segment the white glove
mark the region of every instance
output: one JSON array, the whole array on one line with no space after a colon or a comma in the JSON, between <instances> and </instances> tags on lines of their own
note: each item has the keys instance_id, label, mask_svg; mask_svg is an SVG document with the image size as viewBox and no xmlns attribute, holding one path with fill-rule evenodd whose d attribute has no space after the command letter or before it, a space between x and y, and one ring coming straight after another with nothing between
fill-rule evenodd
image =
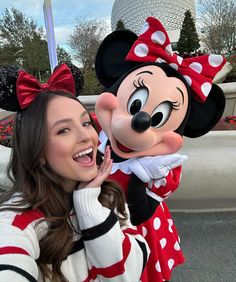
<instances>
[{"instance_id":1,"label":"white glove","mask_svg":"<svg viewBox=\"0 0 236 282\"><path fill-rule=\"evenodd\" d=\"M170 155L160 156L156 156L137 158L133 160L129 167L130 167L131 171L140 179L144 182L148 182L152 180L153 179L157 179L162 178L167 176L170 170L175 168L183 164L188 158L186 155L176 154L168 154Z\"/></svg>"}]
</instances>

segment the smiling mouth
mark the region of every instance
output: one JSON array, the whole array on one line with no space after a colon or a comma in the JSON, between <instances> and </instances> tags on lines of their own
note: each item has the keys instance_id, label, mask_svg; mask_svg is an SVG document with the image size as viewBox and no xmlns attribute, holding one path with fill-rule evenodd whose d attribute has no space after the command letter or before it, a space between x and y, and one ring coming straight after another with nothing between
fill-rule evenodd
<instances>
[{"instance_id":1,"label":"smiling mouth","mask_svg":"<svg viewBox=\"0 0 236 282\"><path fill-rule=\"evenodd\" d=\"M73 159L77 162L84 165L91 163L93 160L93 150L91 147L90 149L77 153L73 156Z\"/></svg>"},{"instance_id":2,"label":"smiling mouth","mask_svg":"<svg viewBox=\"0 0 236 282\"><path fill-rule=\"evenodd\" d=\"M116 140L117 146L119 150L126 153L130 153L134 151L126 147L120 143Z\"/></svg>"}]
</instances>

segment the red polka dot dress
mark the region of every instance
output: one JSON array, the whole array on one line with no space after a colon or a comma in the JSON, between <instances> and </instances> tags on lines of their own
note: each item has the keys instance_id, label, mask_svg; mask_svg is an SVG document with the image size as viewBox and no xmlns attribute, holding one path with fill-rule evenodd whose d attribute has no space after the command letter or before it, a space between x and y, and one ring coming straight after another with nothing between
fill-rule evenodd
<instances>
[{"instance_id":1,"label":"red polka dot dress","mask_svg":"<svg viewBox=\"0 0 236 282\"><path fill-rule=\"evenodd\" d=\"M137 226L139 233L140 234L145 237L151 251L148 262L143 273L140 281L145 282L161 282L166 280L170 280L173 268L184 262L184 257L179 244L180 243L178 234L169 210L166 204L162 202L155 211L152 217L147 220L143 223ZM126 195L131 173L127 169L127 161L119 163L113 163L112 171L109 177L109 179L117 182L124 191ZM156 181L149 189L154 192L158 185L158 189L175 190L179 185L182 169L180 166L170 171L168 175L160 181ZM99 135L99 139L100 143L99 150L103 152L108 140L104 132L102 130ZM97 123L95 114L93 117Z\"/></svg>"},{"instance_id":2,"label":"red polka dot dress","mask_svg":"<svg viewBox=\"0 0 236 282\"><path fill-rule=\"evenodd\" d=\"M151 251L149 259L140 281L145 282L161 282L166 280L170 280L173 268L184 262L184 257L180 245L180 240L177 231L170 213L168 207L164 201L157 208L152 217L141 224L137 226L139 233L145 237ZM130 176L131 175L127 174L118 169L115 173L110 175L110 179L119 183L126 194L126 190ZM177 167L168 174L166 178L165 188L168 189L167 185L174 185L178 186L181 173L181 167Z\"/></svg>"}]
</instances>

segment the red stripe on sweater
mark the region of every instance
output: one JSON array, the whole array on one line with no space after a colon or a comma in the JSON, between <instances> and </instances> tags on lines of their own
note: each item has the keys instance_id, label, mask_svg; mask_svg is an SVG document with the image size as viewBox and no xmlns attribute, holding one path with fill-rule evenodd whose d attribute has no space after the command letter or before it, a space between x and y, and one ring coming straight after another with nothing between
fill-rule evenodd
<instances>
[{"instance_id":1,"label":"red stripe on sweater","mask_svg":"<svg viewBox=\"0 0 236 282\"><path fill-rule=\"evenodd\" d=\"M99 268L93 267L89 270L89 274L85 281L83 282L88 282L92 280L96 279L97 275L101 275L107 278L110 278L115 277L124 273L125 269L124 265L127 258L130 252L131 248L131 244L129 238L125 234L125 238L122 245L123 255L123 259L120 261L108 267L104 268Z\"/></svg>"},{"instance_id":2,"label":"red stripe on sweater","mask_svg":"<svg viewBox=\"0 0 236 282\"><path fill-rule=\"evenodd\" d=\"M23 249L19 247L7 246L9 247L0 247L0 255L9 254L22 254L30 256L29 255L29 253Z\"/></svg>"},{"instance_id":3,"label":"red stripe on sweater","mask_svg":"<svg viewBox=\"0 0 236 282\"><path fill-rule=\"evenodd\" d=\"M140 235L140 233L135 229L129 228L125 228L127 229L122 230L123 232L128 234L135 235Z\"/></svg>"},{"instance_id":4,"label":"red stripe on sweater","mask_svg":"<svg viewBox=\"0 0 236 282\"><path fill-rule=\"evenodd\" d=\"M12 223L12 225L17 227L23 230L30 224L34 221L39 219L43 218L43 215L40 211L36 210L29 210L31 211L26 211L19 215L16 215Z\"/></svg>"}]
</instances>

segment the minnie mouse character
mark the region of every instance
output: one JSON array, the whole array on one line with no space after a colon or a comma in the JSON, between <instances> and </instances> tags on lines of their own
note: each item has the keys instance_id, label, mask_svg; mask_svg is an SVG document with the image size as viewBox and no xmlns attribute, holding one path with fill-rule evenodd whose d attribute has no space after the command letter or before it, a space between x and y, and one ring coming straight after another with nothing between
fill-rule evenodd
<instances>
[{"instance_id":1,"label":"minnie mouse character","mask_svg":"<svg viewBox=\"0 0 236 282\"><path fill-rule=\"evenodd\" d=\"M112 150L113 166L110 178L119 182L124 189L129 206L132 222L136 225L139 232L145 236L151 250L151 254L146 268L141 279L142 282L151 281L157 282L170 279L172 268L185 261L180 247L178 234L167 206L163 201L175 191L179 184L181 176L181 166L187 157L176 153L183 145L183 136L192 137L199 137L210 131L222 116L225 105L225 98L221 89L211 81L222 68L227 61L220 55L208 55L185 59L179 56L172 51L167 32L159 21L152 17L148 17L139 36L128 30L119 30L113 32L105 38L98 50L95 67L98 79L108 89L97 98L95 109L98 122L101 127L100 138L100 148L101 152L109 142Z\"/></svg>"}]
</instances>

